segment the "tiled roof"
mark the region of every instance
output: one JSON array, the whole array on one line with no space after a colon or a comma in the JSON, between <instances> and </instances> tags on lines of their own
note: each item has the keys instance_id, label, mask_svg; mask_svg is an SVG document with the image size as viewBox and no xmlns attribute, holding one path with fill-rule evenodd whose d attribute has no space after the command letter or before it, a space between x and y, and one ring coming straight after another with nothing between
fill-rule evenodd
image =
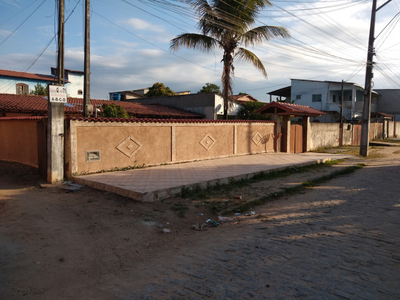
<instances>
[{"instance_id":1,"label":"tiled roof","mask_svg":"<svg viewBox=\"0 0 400 300\"><path fill-rule=\"evenodd\" d=\"M326 114L326 113L308 106L288 103L282 102L272 102L268 104L267 104L256 111L257 113L266 114L274 114L276 107L277 114L280 115L294 115L298 116L302 115L311 116L318 116Z\"/></svg>"},{"instance_id":2,"label":"tiled roof","mask_svg":"<svg viewBox=\"0 0 400 300\"><path fill-rule=\"evenodd\" d=\"M24 72L13 71L0 69L0 76L14 77L21 78L37 80L41 80L45 81L54 82L56 81L56 78L50 75L36 74Z\"/></svg>"},{"instance_id":3,"label":"tiled roof","mask_svg":"<svg viewBox=\"0 0 400 300\"><path fill-rule=\"evenodd\" d=\"M129 115L141 118L155 117L160 118L201 118L205 117L202 115L160 105L143 104L127 102L103 100L91 99L91 104L101 110L102 104L114 104L122 106L127 111ZM43 115L47 114L47 97L42 96L30 95L0 94L0 112L9 112L30 113L39 115ZM83 111L83 99L79 98L68 98L68 103L64 105L65 114L70 115L80 115Z\"/></svg>"},{"instance_id":4,"label":"tiled roof","mask_svg":"<svg viewBox=\"0 0 400 300\"><path fill-rule=\"evenodd\" d=\"M69 117L69 119L78 121L93 122L125 122L130 123L134 122L147 123L253 123L251 124L258 123L276 123L275 121L265 120L217 120L195 119L157 119L151 118L153 119L147 118L136 119L118 118L95 118L73 117Z\"/></svg>"},{"instance_id":5,"label":"tiled roof","mask_svg":"<svg viewBox=\"0 0 400 300\"><path fill-rule=\"evenodd\" d=\"M8 121L19 120L17 121L26 120L38 120L45 119L48 117L44 116L21 116L17 117L4 117L0 118L0 121Z\"/></svg>"},{"instance_id":6,"label":"tiled roof","mask_svg":"<svg viewBox=\"0 0 400 300\"><path fill-rule=\"evenodd\" d=\"M231 97L231 101L235 101L240 103L249 102L259 102L259 101L250 95L246 94L248 95L232 95Z\"/></svg>"}]
</instances>

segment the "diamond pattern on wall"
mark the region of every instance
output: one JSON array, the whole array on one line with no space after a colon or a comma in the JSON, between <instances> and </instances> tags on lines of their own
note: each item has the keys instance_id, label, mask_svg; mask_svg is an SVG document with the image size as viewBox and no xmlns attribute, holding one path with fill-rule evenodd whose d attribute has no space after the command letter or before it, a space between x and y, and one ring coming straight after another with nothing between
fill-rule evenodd
<instances>
[{"instance_id":1,"label":"diamond pattern on wall","mask_svg":"<svg viewBox=\"0 0 400 300\"><path fill-rule=\"evenodd\" d=\"M210 134L206 134L200 142L200 143L206 150L210 150L210 148L214 145L216 141Z\"/></svg>"},{"instance_id":2,"label":"diamond pattern on wall","mask_svg":"<svg viewBox=\"0 0 400 300\"><path fill-rule=\"evenodd\" d=\"M257 132L253 135L252 140L256 145L258 145L262 142L263 138L261 134L258 132Z\"/></svg>"},{"instance_id":3,"label":"diamond pattern on wall","mask_svg":"<svg viewBox=\"0 0 400 300\"><path fill-rule=\"evenodd\" d=\"M118 150L128 157L130 157L142 147L142 145L132 137L130 136L129 135L126 139L116 146L117 151Z\"/></svg>"}]
</instances>

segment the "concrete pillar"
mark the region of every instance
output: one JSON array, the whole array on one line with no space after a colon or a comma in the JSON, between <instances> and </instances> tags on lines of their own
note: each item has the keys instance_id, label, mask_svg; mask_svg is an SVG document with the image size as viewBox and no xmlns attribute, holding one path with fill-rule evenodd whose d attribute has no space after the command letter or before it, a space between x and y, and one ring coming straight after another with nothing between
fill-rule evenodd
<instances>
[{"instance_id":1,"label":"concrete pillar","mask_svg":"<svg viewBox=\"0 0 400 300\"><path fill-rule=\"evenodd\" d=\"M283 152L290 153L290 116L286 115L284 117L283 115L282 128L282 149L281 151Z\"/></svg>"},{"instance_id":2,"label":"concrete pillar","mask_svg":"<svg viewBox=\"0 0 400 300\"><path fill-rule=\"evenodd\" d=\"M273 134L274 142L274 148L275 152L280 152L281 150L281 144L280 146L281 138L280 140L281 128L280 118L277 114L273 114L272 117L272 121L275 121L276 123L274 130L274 136Z\"/></svg>"},{"instance_id":3,"label":"concrete pillar","mask_svg":"<svg viewBox=\"0 0 400 300\"><path fill-rule=\"evenodd\" d=\"M310 117L308 116L303 116L302 118L303 136L303 152L306 152L310 151L311 147L311 134L310 121Z\"/></svg>"},{"instance_id":4,"label":"concrete pillar","mask_svg":"<svg viewBox=\"0 0 400 300\"><path fill-rule=\"evenodd\" d=\"M48 102L48 116L47 139L47 182L52 183L59 182L64 179L64 103L56 103Z\"/></svg>"}]
</instances>

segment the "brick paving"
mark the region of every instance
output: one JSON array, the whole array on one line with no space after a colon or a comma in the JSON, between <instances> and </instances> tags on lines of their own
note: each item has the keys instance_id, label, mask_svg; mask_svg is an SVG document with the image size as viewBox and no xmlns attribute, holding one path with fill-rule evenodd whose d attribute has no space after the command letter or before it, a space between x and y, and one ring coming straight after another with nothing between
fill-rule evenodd
<instances>
[{"instance_id":1,"label":"brick paving","mask_svg":"<svg viewBox=\"0 0 400 300\"><path fill-rule=\"evenodd\" d=\"M220 228L213 228L207 234L207 243L202 243L201 232L193 232L199 235L199 243L178 249L173 253L166 253L163 258L156 258L145 263L150 267L146 273L137 275L130 288L131 292L127 295L120 295L124 299L307 299L359 299L363 300L376 299L400 299L400 161L387 159L383 164L371 164L354 174L336 179L303 194L280 200L257 208L257 212L267 216L266 222L256 216L246 217L249 224L234 226L226 223Z\"/></svg>"}]
</instances>

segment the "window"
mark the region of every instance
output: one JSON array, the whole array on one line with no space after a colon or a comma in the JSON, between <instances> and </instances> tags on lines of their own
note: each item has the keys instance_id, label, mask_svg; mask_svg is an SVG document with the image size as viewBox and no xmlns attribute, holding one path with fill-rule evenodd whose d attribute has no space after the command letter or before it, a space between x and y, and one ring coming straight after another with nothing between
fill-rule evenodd
<instances>
[{"instance_id":1,"label":"window","mask_svg":"<svg viewBox=\"0 0 400 300\"><path fill-rule=\"evenodd\" d=\"M312 97L312 102L321 102L322 94L313 94Z\"/></svg>"},{"instance_id":2,"label":"window","mask_svg":"<svg viewBox=\"0 0 400 300\"><path fill-rule=\"evenodd\" d=\"M296 95L296 100L300 100L301 99L301 95Z\"/></svg>"},{"instance_id":3,"label":"window","mask_svg":"<svg viewBox=\"0 0 400 300\"><path fill-rule=\"evenodd\" d=\"M336 102L336 95L333 95L333 102Z\"/></svg>"},{"instance_id":4,"label":"window","mask_svg":"<svg viewBox=\"0 0 400 300\"><path fill-rule=\"evenodd\" d=\"M21 83L17 83L16 86L16 94L25 95L29 94L29 86L27 84Z\"/></svg>"}]
</instances>

